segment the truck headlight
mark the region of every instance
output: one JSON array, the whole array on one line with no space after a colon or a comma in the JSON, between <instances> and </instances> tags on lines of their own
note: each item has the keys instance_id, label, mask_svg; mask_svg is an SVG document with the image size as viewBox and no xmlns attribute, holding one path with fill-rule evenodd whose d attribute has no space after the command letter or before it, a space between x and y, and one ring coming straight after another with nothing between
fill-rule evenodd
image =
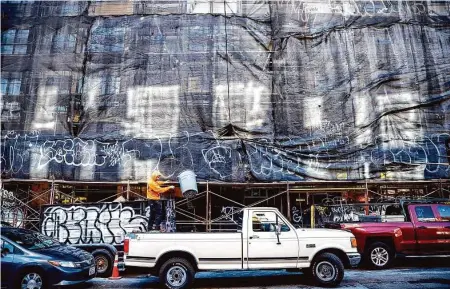
<instances>
[{"instance_id":1,"label":"truck headlight","mask_svg":"<svg viewBox=\"0 0 450 289\"><path fill-rule=\"evenodd\" d=\"M61 267L71 268L75 268L77 267L75 263L74 262L66 261L57 261L49 260L51 261L47 261L54 266Z\"/></svg>"},{"instance_id":2,"label":"truck headlight","mask_svg":"<svg viewBox=\"0 0 450 289\"><path fill-rule=\"evenodd\" d=\"M352 248L356 248L357 246L357 241L355 237L351 237L351 246Z\"/></svg>"}]
</instances>

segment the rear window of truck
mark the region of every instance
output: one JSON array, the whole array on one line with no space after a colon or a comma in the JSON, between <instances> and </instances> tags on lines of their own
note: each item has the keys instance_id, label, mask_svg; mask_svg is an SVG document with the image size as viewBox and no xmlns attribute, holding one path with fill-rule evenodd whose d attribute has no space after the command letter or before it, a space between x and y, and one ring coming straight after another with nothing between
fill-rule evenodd
<instances>
[{"instance_id":1,"label":"rear window of truck","mask_svg":"<svg viewBox=\"0 0 450 289\"><path fill-rule=\"evenodd\" d=\"M446 222L450 221L450 205L438 205L437 208L439 214L441 219L441 221L445 221Z\"/></svg>"}]
</instances>

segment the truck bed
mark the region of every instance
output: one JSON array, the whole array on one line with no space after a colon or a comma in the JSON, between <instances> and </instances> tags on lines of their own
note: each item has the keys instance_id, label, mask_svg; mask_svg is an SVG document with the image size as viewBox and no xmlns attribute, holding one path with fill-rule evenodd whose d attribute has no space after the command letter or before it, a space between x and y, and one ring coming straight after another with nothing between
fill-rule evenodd
<instances>
[{"instance_id":1,"label":"truck bed","mask_svg":"<svg viewBox=\"0 0 450 289\"><path fill-rule=\"evenodd\" d=\"M171 251L175 246L180 249L180 244L182 244L183 251L188 252L197 257L199 266L203 269L214 268L217 263L226 264L223 269L242 269L242 233L237 232L221 233L154 233L148 232L146 233L129 234L130 242L130 250L126 258L127 266L148 267L154 267L158 258L166 252Z\"/></svg>"}]
</instances>

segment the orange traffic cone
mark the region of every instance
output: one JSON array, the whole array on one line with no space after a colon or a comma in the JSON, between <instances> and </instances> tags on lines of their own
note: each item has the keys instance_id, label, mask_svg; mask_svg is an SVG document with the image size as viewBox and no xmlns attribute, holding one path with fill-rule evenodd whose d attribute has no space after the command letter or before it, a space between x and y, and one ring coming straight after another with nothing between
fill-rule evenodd
<instances>
[{"instance_id":1,"label":"orange traffic cone","mask_svg":"<svg viewBox=\"0 0 450 289\"><path fill-rule=\"evenodd\" d=\"M118 263L118 255L117 253L115 254L114 265L112 275L112 276L108 278L110 279L114 279L112 280L120 279L123 277L119 276Z\"/></svg>"}]
</instances>

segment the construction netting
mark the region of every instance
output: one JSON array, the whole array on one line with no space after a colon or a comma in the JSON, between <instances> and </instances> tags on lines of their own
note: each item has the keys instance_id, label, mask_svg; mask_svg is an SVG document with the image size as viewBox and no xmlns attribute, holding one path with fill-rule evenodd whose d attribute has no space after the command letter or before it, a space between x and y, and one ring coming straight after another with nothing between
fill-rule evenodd
<instances>
[{"instance_id":1,"label":"construction netting","mask_svg":"<svg viewBox=\"0 0 450 289\"><path fill-rule=\"evenodd\" d=\"M414 180L448 178L450 171L450 5L448 1L419 1L281 0L277 1L247 0L160 1L66 1L2 2L2 123L1 164L2 176L8 178L50 178L70 180L146 180L154 168L173 179L185 169L193 170L199 179L235 182L384 179Z\"/></svg>"}]
</instances>

